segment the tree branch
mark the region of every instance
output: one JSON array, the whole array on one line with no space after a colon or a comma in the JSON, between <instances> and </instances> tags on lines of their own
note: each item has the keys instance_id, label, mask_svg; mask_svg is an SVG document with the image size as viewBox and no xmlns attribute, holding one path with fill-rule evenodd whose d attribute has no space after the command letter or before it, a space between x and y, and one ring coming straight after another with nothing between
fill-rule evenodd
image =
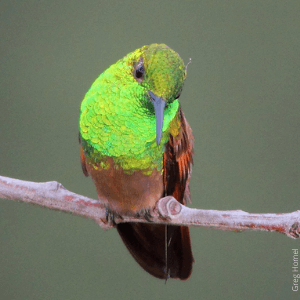
<instances>
[{"instance_id":1,"label":"tree branch","mask_svg":"<svg viewBox=\"0 0 300 300\"><path fill-rule=\"evenodd\" d=\"M214 228L223 230L240 231L250 230L273 231L282 233L292 238L300 238L300 210L290 213L284 213L254 214L245 212L240 210L226 211L192 209L180 204L177 200L170 196L159 199L156 206L151 213L150 221L157 224L196 226ZM92 219L104 229L108 229L113 226L112 222L107 220L107 212L105 207L101 201L88 198L74 193L67 190L59 183L55 181L40 183L26 181L0 176L0 198L4 198L12 200L25 202L82 216ZM116 223L127 222L149 222L149 218L142 215L128 215L124 216L115 216L114 220Z\"/></svg>"}]
</instances>

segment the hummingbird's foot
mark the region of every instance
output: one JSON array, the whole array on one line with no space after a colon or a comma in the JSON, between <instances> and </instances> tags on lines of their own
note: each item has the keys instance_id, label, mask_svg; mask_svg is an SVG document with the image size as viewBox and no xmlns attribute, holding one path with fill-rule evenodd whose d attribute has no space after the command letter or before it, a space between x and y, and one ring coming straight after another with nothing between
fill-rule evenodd
<instances>
[{"instance_id":1,"label":"hummingbird's foot","mask_svg":"<svg viewBox=\"0 0 300 300\"><path fill-rule=\"evenodd\" d=\"M139 217L145 218L148 222L154 222L151 219L153 218L151 214L151 209L143 209L136 214L138 218Z\"/></svg>"},{"instance_id":2,"label":"hummingbird's foot","mask_svg":"<svg viewBox=\"0 0 300 300\"><path fill-rule=\"evenodd\" d=\"M121 220L123 219L122 216L114 212L108 207L106 207L106 221L114 227L117 225L116 220L117 219L121 219Z\"/></svg>"}]
</instances>

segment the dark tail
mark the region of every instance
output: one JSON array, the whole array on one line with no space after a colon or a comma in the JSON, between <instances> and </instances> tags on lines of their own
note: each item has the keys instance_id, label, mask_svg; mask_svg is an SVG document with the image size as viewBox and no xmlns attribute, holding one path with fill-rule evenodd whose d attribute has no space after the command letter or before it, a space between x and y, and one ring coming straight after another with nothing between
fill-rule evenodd
<instances>
[{"instance_id":1,"label":"dark tail","mask_svg":"<svg viewBox=\"0 0 300 300\"><path fill-rule=\"evenodd\" d=\"M184 226L170 226L140 223L123 223L117 225L117 229L123 241L131 254L144 270L156 277L161 279L176 278L183 280L188 279L192 271L192 264L194 260L192 255L189 228ZM164 237L167 231L167 239Z\"/></svg>"}]
</instances>

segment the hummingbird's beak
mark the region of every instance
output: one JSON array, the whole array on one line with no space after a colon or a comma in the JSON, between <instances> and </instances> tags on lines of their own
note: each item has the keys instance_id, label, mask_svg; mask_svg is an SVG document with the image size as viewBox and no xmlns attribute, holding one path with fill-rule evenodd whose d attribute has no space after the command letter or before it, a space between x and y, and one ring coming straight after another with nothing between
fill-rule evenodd
<instances>
[{"instance_id":1,"label":"hummingbird's beak","mask_svg":"<svg viewBox=\"0 0 300 300\"><path fill-rule=\"evenodd\" d=\"M164 114L164 110L166 103L161 97L157 97L155 94L150 91L147 93L149 93L150 99L153 105L155 110L156 122L156 139L157 145L159 145L161 140L162 135L163 123Z\"/></svg>"}]
</instances>

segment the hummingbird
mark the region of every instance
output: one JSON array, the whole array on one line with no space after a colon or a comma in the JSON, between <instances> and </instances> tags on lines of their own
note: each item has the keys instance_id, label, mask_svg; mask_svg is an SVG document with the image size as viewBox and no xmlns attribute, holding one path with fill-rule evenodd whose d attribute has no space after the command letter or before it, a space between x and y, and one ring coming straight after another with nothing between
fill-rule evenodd
<instances>
[{"instance_id":1,"label":"hummingbird","mask_svg":"<svg viewBox=\"0 0 300 300\"><path fill-rule=\"evenodd\" d=\"M105 199L105 205L110 213L120 215L146 215L161 197L172 196L184 205L190 200L189 181L191 176L193 155L193 138L192 131L183 113L178 100L181 94L187 71L182 58L173 50L164 44L151 44L135 50L113 64L98 77L87 92L81 104L79 122L79 135L82 170L86 177L90 175L95 185L99 199ZM189 230L187 226L177 226L130 222L116 224L117 230L130 253L140 266L150 274L161 279L173 278L183 280L188 279L192 272L193 258Z\"/></svg>"}]
</instances>

